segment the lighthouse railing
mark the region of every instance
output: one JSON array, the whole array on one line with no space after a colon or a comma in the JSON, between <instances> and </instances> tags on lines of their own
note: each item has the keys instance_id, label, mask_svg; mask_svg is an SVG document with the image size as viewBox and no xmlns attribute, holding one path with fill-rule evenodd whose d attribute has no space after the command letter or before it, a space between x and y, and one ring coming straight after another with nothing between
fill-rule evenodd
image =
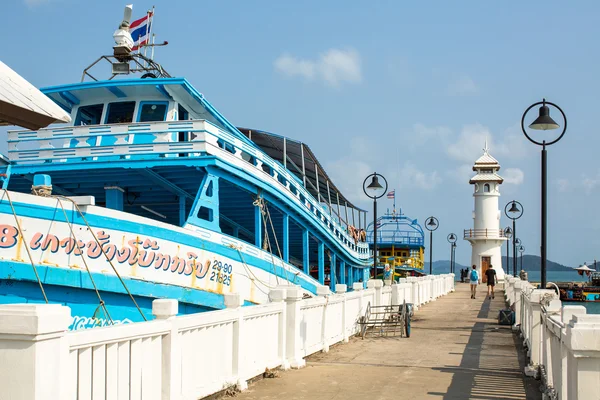
<instances>
[{"instance_id":1,"label":"lighthouse railing","mask_svg":"<svg viewBox=\"0 0 600 400\"><path fill-rule=\"evenodd\" d=\"M483 228L479 229L468 229L464 230L464 239L475 238L505 238L504 232L500 229L490 229Z\"/></svg>"}]
</instances>

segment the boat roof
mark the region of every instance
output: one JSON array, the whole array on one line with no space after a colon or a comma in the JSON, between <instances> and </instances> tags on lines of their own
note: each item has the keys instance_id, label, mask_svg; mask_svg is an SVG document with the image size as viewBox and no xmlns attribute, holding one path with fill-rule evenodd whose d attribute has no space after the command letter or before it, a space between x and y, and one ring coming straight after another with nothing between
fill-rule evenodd
<instances>
[{"instance_id":1,"label":"boat roof","mask_svg":"<svg viewBox=\"0 0 600 400\"><path fill-rule=\"evenodd\" d=\"M42 88L41 92L49 97L67 112L71 112L73 107L83 102L89 102L95 99L107 96L114 96L115 101L128 98L142 98L146 95L153 95L160 94L167 100L175 99L187 109L196 115L195 119L204 119L231 133L248 145L257 147L222 115L204 98L203 94L199 92L184 78L169 77L167 78L150 78L144 79L137 78L82 82Z\"/></svg>"},{"instance_id":2,"label":"boat roof","mask_svg":"<svg viewBox=\"0 0 600 400\"><path fill-rule=\"evenodd\" d=\"M5 64L0 61L0 125L16 125L29 129L36 130L55 122L70 122L71 119L69 115L30 83Z\"/></svg>"},{"instance_id":3,"label":"boat roof","mask_svg":"<svg viewBox=\"0 0 600 400\"><path fill-rule=\"evenodd\" d=\"M347 203L348 206L357 210L366 211L357 207L346 197L341 192L332 181L310 147L303 142L273 133L255 129L241 127L237 129L257 145L272 158L282 164L302 182L304 174L307 182L306 189L316 198L318 197L317 193L320 193L322 198L326 201L331 198L332 205L338 203L337 195L339 194L339 203L341 207ZM319 178L317 190L317 170Z\"/></svg>"},{"instance_id":4,"label":"boat roof","mask_svg":"<svg viewBox=\"0 0 600 400\"><path fill-rule=\"evenodd\" d=\"M421 226L416 219L411 219L400 211L399 213L394 212L390 213L389 211L384 215L378 217L376 221L377 225L377 236L378 246L390 245L401 246L416 248L424 247L424 232ZM370 223L367 228L367 240L372 246L373 242L373 223Z\"/></svg>"}]
</instances>

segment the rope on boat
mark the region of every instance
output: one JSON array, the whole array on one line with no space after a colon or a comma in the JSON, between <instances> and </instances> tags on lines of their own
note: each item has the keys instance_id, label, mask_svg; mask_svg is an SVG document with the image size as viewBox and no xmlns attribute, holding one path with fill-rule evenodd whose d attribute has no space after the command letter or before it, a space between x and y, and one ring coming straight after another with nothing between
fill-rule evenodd
<instances>
[{"instance_id":1,"label":"rope on boat","mask_svg":"<svg viewBox=\"0 0 600 400\"><path fill-rule=\"evenodd\" d=\"M253 203L254 206L259 207L265 231L265 243L267 244L268 250L271 256L271 261L273 268L273 273L276 278L277 284L279 284L279 279L276 272L276 267L274 258L267 229L268 228L265 215L267 214L266 207L264 200L260 195L260 191ZM286 274L286 280L289 282L287 275L287 270L283 268ZM276 239L276 233L273 227L273 234ZM279 250L279 246L277 245L280 256L281 258L281 253Z\"/></svg>"},{"instance_id":2,"label":"rope on boat","mask_svg":"<svg viewBox=\"0 0 600 400\"><path fill-rule=\"evenodd\" d=\"M270 289L276 288L264 282L253 273L253 272L247 264L240 249L240 247L238 247L232 244L229 244L228 246L237 250L243 265L249 275L252 275L252 277L248 276L248 277L252 282L255 286L257 288L264 294L268 295L268 293L261 289L254 281L258 281L259 282L266 287Z\"/></svg>"},{"instance_id":3,"label":"rope on boat","mask_svg":"<svg viewBox=\"0 0 600 400\"><path fill-rule=\"evenodd\" d=\"M82 251L81 257L90 279L99 301L100 306L102 307L106 314L112 326L115 323L109 313L105 303L101 296L87 263ZM64 215L66 222L69 227L72 236L76 243L78 243L76 236L73 229L72 224L69 220L63 205L61 199L57 197L55 197L57 201L60 205Z\"/></svg>"},{"instance_id":4,"label":"rope on boat","mask_svg":"<svg viewBox=\"0 0 600 400\"><path fill-rule=\"evenodd\" d=\"M83 221L92 235L94 239L98 245L109 264L118 278L145 322L148 320L141 309L119 273L114 265L106 253L105 249L100 243L96 235L91 227L87 221L83 213L76 202L71 199L67 197L61 196L52 196L59 200L64 199L71 202L74 206L80 215ZM65 214L65 218L67 218L66 213ZM84 259L82 254L82 259ZM61 206L62 208L62 201ZM64 213L64 207L63 210Z\"/></svg>"},{"instance_id":5,"label":"rope on boat","mask_svg":"<svg viewBox=\"0 0 600 400\"><path fill-rule=\"evenodd\" d=\"M9 202L12 212L16 222L20 238L27 252L30 262L35 274L36 278L44 299L45 303L49 303L48 299L43 286L41 279L39 275L29 248L25 239L23 233L17 214L7 189L2 189L5 193Z\"/></svg>"}]
</instances>

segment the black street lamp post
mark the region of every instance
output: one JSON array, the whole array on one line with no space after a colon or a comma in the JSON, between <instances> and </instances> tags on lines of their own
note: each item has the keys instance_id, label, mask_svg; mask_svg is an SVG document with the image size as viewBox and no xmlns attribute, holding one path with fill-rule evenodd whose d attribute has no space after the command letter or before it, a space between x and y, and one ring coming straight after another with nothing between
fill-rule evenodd
<instances>
[{"instance_id":1,"label":"black street lamp post","mask_svg":"<svg viewBox=\"0 0 600 400\"><path fill-rule=\"evenodd\" d=\"M426 229L430 231L430 255L429 259L430 267L430 275L432 275L432 250L433 246L432 239L433 231L437 230L439 226L439 222L437 218L436 218L432 216L428 218L427 217Z\"/></svg>"},{"instance_id":2,"label":"black street lamp post","mask_svg":"<svg viewBox=\"0 0 600 400\"><path fill-rule=\"evenodd\" d=\"M452 244L452 273L455 273L455 253L457 245L456 242Z\"/></svg>"},{"instance_id":3,"label":"black street lamp post","mask_svg":"<svg viewBox=\"0 0 600 400\"><path fill-rule=\"evenodd\" d=\"M456 246L457 237L454 233L450 233L447 238L447 239L450 244L451 249L450 268L450 273L454 273L454 250Z\"/></svg>"},{"instance_id":4,"label":"black street lamp post","mask_svg":"<svg viewBox=\"0 0 600 400\"><path fill-rule=\"evenodd\" d=\"M523 270L523 254L525 250L525 247L522 245L519 246L520 258L520 270Z\"/></svg>"},{"instance_id":5,"label":"black street lamp post","mask_svg":"<svg viewBox=\"0 0 600 400\"><path fill-rule=\"evenodd\" d=\"M509 257L509 241L512 236L512 230L509 226L504 229L504 235L507 239L506 248L506 270L508 274L510 274Z\"/></svg>"},{"instance_id":6,"label":"black street lamp post","mask_svg":"<svg viewBox=\"0 0 600 400\"><path fill-rule=\"evenodd\" d=\"M377 199L382 197L387 192L388 184L386 179L381 174L373 173L366 177L363 183L363 190L366 195L373 200L374 204L373 209L374 216L373 223L373 277L376 278L377 268ZM379 182L379 178L383 179L385 186L384 188ZM367 187L366 184L370 177L371 181Z\"/></svg>"},{"instance_id":7,"label":"black street lamp post","mask_svg":"<svg viewBox=\"0 0 600 400\"><path fill-rule=\"evenodd\" d=\"M558 142L565 134L567 127L567 119L565 114L561 108L555 104L542 99L544 101L535 103L528 107L523 114L521 122L521 127L524 134L529 141L537 145L542 146L541 157L541 244L540 248L541 264L541 288L545 290L546 284L547 244L547 154L546 147ZM550 116L548 105L555 107L562 115L564 123L562 131L556 139L549 141L543 140L540 142L530 137L525 128L525 117L530 110L537 105L541 105L538 118L533 121L528 127L534 130L540 130L544 131L557 129L561 126L555 122Z\"/></svg>"},{"instance_id":8,"label":"black street lamp post","mask_svg":"<svg viewBox=\"0 0 600 400\"><path fill-rule=\"evenodd\" d=\"M517 269L516 240L516 220L522 216L523 212L523 207L520 202L513 200L511 202L507 203L504 210L507 217L513 221L512 233L513 241L512 239L513 249L513 274L516 278L517 274L516 269ZM510 209L508 208L510 204ZM508 259L507 264L508 266Z\"/></svg>"}]
</instances>

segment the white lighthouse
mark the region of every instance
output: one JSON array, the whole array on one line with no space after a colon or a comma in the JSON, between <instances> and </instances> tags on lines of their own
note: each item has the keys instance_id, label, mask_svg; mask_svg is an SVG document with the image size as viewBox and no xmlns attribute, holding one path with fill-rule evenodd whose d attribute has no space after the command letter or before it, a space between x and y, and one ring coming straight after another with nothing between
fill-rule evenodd
<instances>
[{"instance_id":1,"label":"white lighthouse","mask_svg":"<svg viewBox=\"0 0 600 400\"><path fill-rule=\"evenodd\" d=\"M500 226L501 211L499 209L500 186L504 179L496 173L501 169L498 161L490 155L486 140L483 156L476 160L473 169L477 174L471 178L469 183L474 185L474 195L473 228L465 231L464 239L470 242L472 249L471 266L476 265L481 280L485 282L485 272L492 264L496 272L498 280L504 280L504 271L502 267L501 246L506 240Z\"/></svg>"}]
</instances>

